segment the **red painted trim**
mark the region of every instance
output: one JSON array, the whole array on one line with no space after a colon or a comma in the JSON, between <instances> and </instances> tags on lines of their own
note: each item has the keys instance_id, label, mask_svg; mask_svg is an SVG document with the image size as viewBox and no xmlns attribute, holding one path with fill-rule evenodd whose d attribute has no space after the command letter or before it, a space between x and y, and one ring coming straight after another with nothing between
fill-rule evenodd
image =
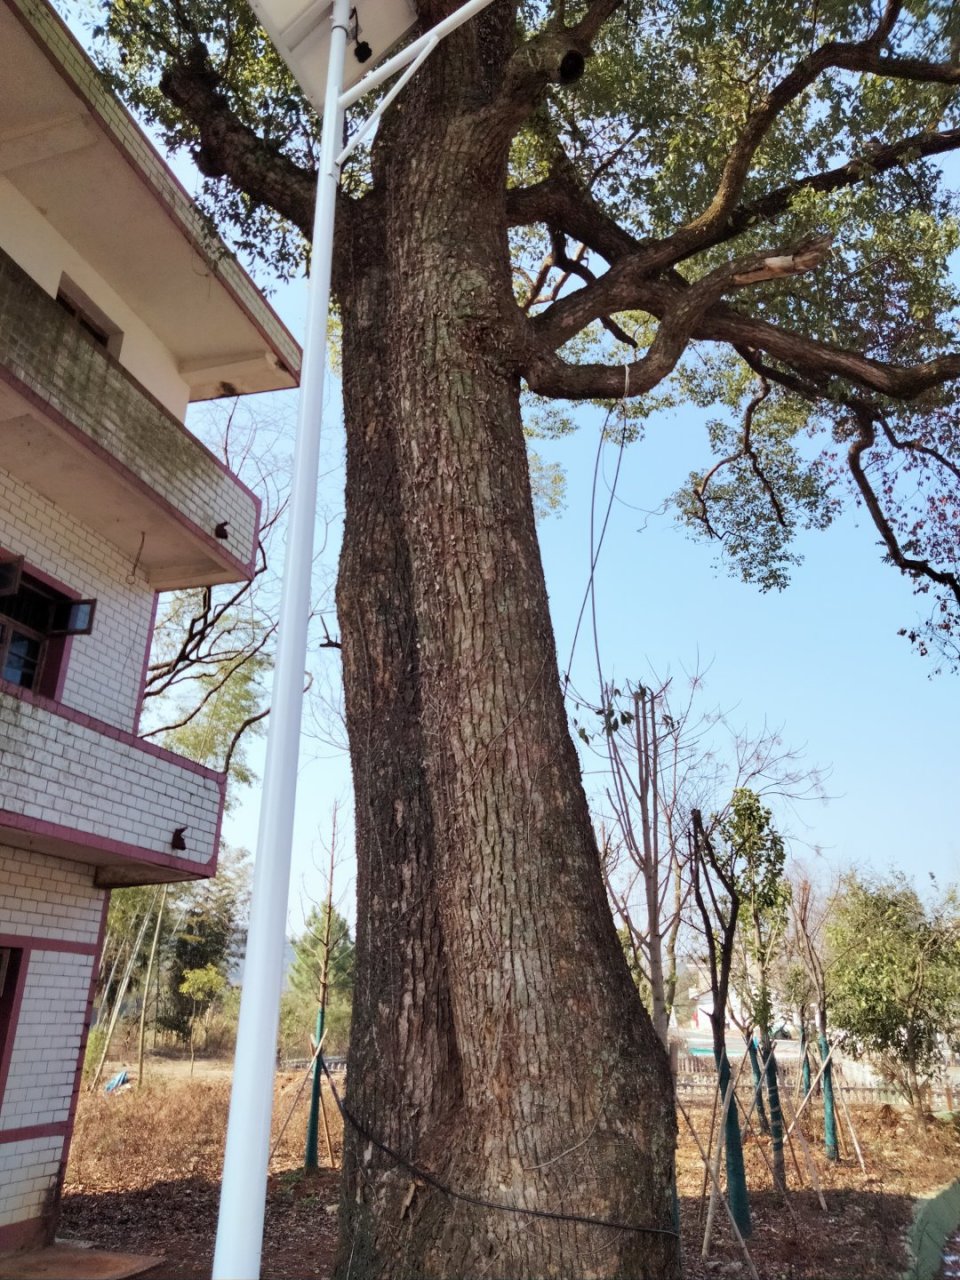
<instances>
[{"instance_id":1,"label":"red painted trim","mask_svg":"<svg viewBox=\"0 0 960 1280\"><path fill-rule=\"evenodd\" d=\"M171 423L188 436L191 442L208 454L227 475L254 500L256 508L253 544L249 561L245 563L225 548L223 542L204 530L155 489L69 419L46 399L4 366L0 365L0 380L57 425L76 443L96 458L98 462L118 474L127 484L161 509L167 516L187 530L222 567L237 573L239 578L250 578L254 572L256 556L256 534L259 523L259 503L253 494L168 411L163 409ZM147 397L152 399L147 391L130 378ZM131 377L124 369L125 376Z\"/></svg>"},{"instance_id":2,"label":"red painted trim","mask_svg":"<svg viewBox=\"0 0 960 1280\"><path fill-rule=\"evenodd\" d=\"M16 1039L16 1032L25 988L30 956L25 949L24 954L20 962L13 994L9 1023L11 1032L6 1039L0 1058L0 1108L2 1108L3 1099Z\"/></svg>"},{"instance_id":3,"label":"red painted trim","mask_svg":"<svg viewBox=\"0 0 960 1280\"><path fill-rule=\"evenodd\" d=\"M47 951L77 954L92 955L96 953L97 943L85 943L46 936L29 936L0 933L0 947L15 947L28 951Z\"/></svg>"},{"instance_id":4,"label":"red painted trim","mask_svg":"<svg viewBox=\"0 0 960 1280\"><path fill-rule=\"evenodd\" d=\"M52 856L66 857L72 860L87 861L102 865L102 860L94 857L83 858L82 850L112 855L126 864L132 862L173 870L189 878L203 878L214 874L217 858L216 849L205 862L178 859L175 855L153 851L139 846L63 825L10 812L0 808L0 832L4 828L58 843L65 847L62 852L54 852ZM223 801L221 788L220 808L222 813Z\"/></svg>"},{"instance_id":5,"label":"red painted trim","mask_svg":"<svg viewBox=\"0 0 960 1280\"><path fill-rule=\"evenodd\" d=\"M57 680L51 700L59 704L62 699L71 655L74 637L68 636L60 638L60 655L57 670Z\"/></svg>"},{"instance_id":6,"label":"red painted trim","mask_svg":"<svg viewBox=\"0 0 960 1280\"><path fill-rule=\"evenodd\" d=\"M148 626L138 694L133 723L133 734L139 734L142 713L146 689L146 680L149 667L153 638L155 630L159 601L159 592L154 592L151 614Z\"/></svg>"},{"instance_id":7,"label":"red painted trim","mask_svg":"<svg viewBox=\"0 0 960 1280\"><path fill-rule=\"evenodd\" d=\"M0 1130L0 1145L51 1137L65 1137L68 1129L67 1120L53 1123L32 1125L9 1129Z\"/></svg>"},{"instance_id":8,"label":"red painted trim","mask_svg":"<svg viewBox=\"0 0 960 1280\"><path fill-rule=\"evenodd\" d=\"M0 692L40 708L66 721L84 726L106 737L175 765L187 771L219 783L224 781L224 774L139 737L135 734L74 709L0 679Z\"/></svg>"},{"instance_id":9,"label":"red painted trim","mask_svg":"<svg viewBox=\"0 0 960 1280\"><path fill-rule=\"evenodd\" d=\"M224 277L219 274L216 263L200 240L168 204L149 177L124 148L108 123L65 68L54 56L35 30L21 14L14 10L16 16L59 75L85 104L90 113L100 124L106 135L183 237L211 269L214 277L229 295L242 313L246 316L277 358L281 368L289 373L295 384L299 384L301 369L291 370L287 367L284 354L278 350L274 341L245 302ZM180 191L188 203L195 206L194 200L119 100L114 99L116 107L126 115L129 122L149 147L165 170L167 180ZM86 62L90 62L88 56L80 43L54 10L49 14L59 25L65 38L71 42ZM302 350L273 308L268 308L300 354L302 363Z\"/></svg>"},{"instance_id":10,"label":"red painted trim","mask_svg":"<svg viewBox=\"0 0 960 1280\"><path fill-rule=\"evenodd\" d=\"M99 933L93 959L82 1032L78 1053L72 1093L69 1107L63 1146L56 1187L56 1201L58 1205L64 1184L82 1080L82 1071L92 1018L94 999L96 990L100 955L103 947L106 932L110 899L110 891L105 891Z\"/></svg>"},{"instance_id":11,"label":"red painted trim","mask_svg":"<svg viewBox=\"0 0 960 1280\"><path fill-rule=\"evenodd\" d=\"M225 807L226 789L227 781L225 776L221 796L223 797L217 819L214 836L214 847L213 868L210 873L213 876L216 872L216 864L221 843L222 829L225 812Z\"/></svg>"},{"instance_id":12,"label":"red painted trim","mask_svg":"<svg viewBox=\"0 0 960 1280\"><path fill-rule=\"evenodd\" d=\"M0 1252L10 1253L22 1251L45 1242L48 1235L48 1225L42 1216L20 1222L0 1226Z\"/></svg>"}]
</instances>

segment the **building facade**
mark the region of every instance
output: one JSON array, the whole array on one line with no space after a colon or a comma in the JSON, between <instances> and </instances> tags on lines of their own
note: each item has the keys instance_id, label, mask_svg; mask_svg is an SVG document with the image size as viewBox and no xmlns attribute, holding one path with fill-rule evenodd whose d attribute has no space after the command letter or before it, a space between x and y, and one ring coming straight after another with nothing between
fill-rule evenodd
<instances>
[{"instance_id":1,"label":"building facade","mask_svg":"<svg viewBox=\"0 0 960 1280\"><path fill-rule=\"evenodd\" d=\"M51 1235L67 1156L111 888L208 876L215 872L225 781L223 776L137 737L158 592L184 587L241 581L252 573L257 542L259 502L183 425L190 401L293 387L299 367L299 349L250 281L209 232L182 187L104 84L75 40L43 0L0 0L0 1251L30 1246Z\"/></svg>"}]
</instances>

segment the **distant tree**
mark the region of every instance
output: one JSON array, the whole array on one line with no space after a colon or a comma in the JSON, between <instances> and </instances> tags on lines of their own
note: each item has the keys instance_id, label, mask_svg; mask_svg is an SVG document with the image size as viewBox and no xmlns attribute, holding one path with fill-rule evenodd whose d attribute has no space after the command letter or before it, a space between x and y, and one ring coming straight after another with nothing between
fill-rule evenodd
<instances>
[{"instance_id":1,"label":"distant tree","mask_svg":"<svg viewBox=\"0 0 960 1280\"><path fill-rule=\"evenodd\" d=\"M772 976L786 930L790 897L790 886L784 875L785 851L783 839L773 826L771 811L762 806L755 794L738 795L725 834L728 841L738 842L743 863L739 886L743 899L741 925L748 964L745 992L752 1022L758 1033L763 1075L767 1094L774 1177L781 1190L786 1189L782 1114L779 1093L778 1069L773 1040L774 1018ZM752 1027L748 1047L753 1048Z\"/></svg>"},{"instance_id":2,"label":"distant tree","mask_svg":"<svg viewBox=\"0 0 960 1280\"><path fill-rule=\"evenodd\" d=\"M111 895L105 935L100 955L96 993L97 1021L102 1021L113 1003L126 966L131 964L131 978L135 987L146 962L146 956L133 955L146 916L154 910L157 893L156 885L148 885L114 891Z\"/></svg>"},{"instance_id":3,"label":"distant tree","mask_svg":"<svg viewBox=\"0 0 960 1280\"><path fill-rule=\"evenodd\" d=\"M605 803L613 821L604 825L601 843L607 887L621 933L626 930L628 961L644 975L640 990L646 992L655 1028L664 1045L677 992L678 944L692 882L686 838L693 809L714 809L713 824L723 819L731 796L744 787L758 794L800 798L822 793L820 771L803 763L798 752L785 745L778 731L766 725L756 734L735 726L723 710L703 708L704 676L696 670L683 686L673 680L605 689L602 706L595 711L603 727L602 739L576 721L581 740L602 742L601 754L606 754Z\"/></svg>"},{"instance_id":4,"label":"distant tree","mask_svg":"<svg viewBox=\"0 0 960 1280\"><path fill-rule=\"evenodd\" d=\"M726 1048L726 1016L735 943L741 903L734 866L735 852L722 847L708 829L698 808L692 814L691 835L691 861L694 897L701 921L712 1000L710 1019L714 1053L721 1095L725 1097L733 1083ZM731 1211L742 1235L746 1237L753 1233L736 1100L730 1102L723 1135L728 1194Z\"/></svg>"},{"instance_id":5,"label":"distant tree","mask_svg":"<svg viewBox=\"0 0 960 1280\"><path fill-rule=\"evenodd\" d=\"M312 907L306 918L303 932L293 941L294 958L289 970L288 978L291 988L320 1000L324 984L332 996L349 995L353 985L354 948L347 920L335 909L325 905Z\"/></svg>"},{"instance_id":6,"label":"distant tree","mask_svg":"<svg viewBox=\"0 0 960 1280\"><path fill-rule=\"evenodd\" d=\"M810 880L801 876L796 884L792 902L793 944L800 961L800 972L795 979L795 985L807 1007L814 1006L817 1040L821 1063L821 1085L824 1108L824 1147L828 1159L835 1161L839 1156L836 1126L832 1063L828 1038L828 1011L830 999L825 930L833 903L832 895L828 898L817 894ZM801 1030L805 1092L810 1089L809 1068L806 1056L806 1022L801 1012Z\"/></svg>"},{"instance_id":7,"label":"distant tree","mask_svg":"<svg viewBox=\"0 0 960 1280\"><path fill-rule=\"evenodd\" d=\"M172 921L166 948L165 965L167 996L160 1017L160 1022L186 1040L191 1024L191 999L180 989L188 971L213 967L226 979L242 953L249 888L249 867L244 850L223 849L216 878L190 886L184 893L177 919Z\"/></svg>"},{"instance_id":8,"label":"distant tree","mask_svg":"<svg viewBox=\"0 0 960 1280\"><path fill-rule=\"evenodd\" d=\"M738 932L745 925L753 934L755 952L767 958L768 918L775 916L782 892L784 858L783 841L772 824L772 813L749 788L738 788L723 819L706 824L700 811L694 809L691 834L694 899L699 913L712 996L711 1028L721 1093L725 1095L732 1078L725 1045L726 1017ZM724 1133L728 1195L741 1234L748 1235L752 1229L736 1100L731 1101ZM770 1011L768 986L762 981L754 998L754 1016L761 1028L761 1044L766 1046L768 1096L775 1161L779 1147L782 1161L782 1139L775 1059L770 1051ZM782 1164L778 1176L784 1186Z\"/></svg>"},{"instance_id":9,"label":"distant tree","mask_svg":"<svg viewBox=\"0 0 960 1280\"><path fill-rule=\"evenodd\" d=\"M874 881L852 874L844 880L826 930L831 952L834 1022L846 1031L845 1051L870 1057L916 1111L922 1115L924 1089L944 1067L944 1048L960 1046L960 906L955 891L947 892L938 903L928 909L904 875Z\"/></svg>"},{"instance_id":10,"label":"distant tree","mask_svg":"<svg viewBox=\"0 0 960 1280\"><path fill-rule=\"evenodd\" d=\"M180 994L190 1002L189 1027L189 1042L191 1071L192 1075L195 1059L195 1045L197 1021L200 1015L208 1015L217 999L221 998L226 990L227 984L224 974L210 962L202 968L189 969L184 972L178 989Z\"/></svg>"}]
</instances>

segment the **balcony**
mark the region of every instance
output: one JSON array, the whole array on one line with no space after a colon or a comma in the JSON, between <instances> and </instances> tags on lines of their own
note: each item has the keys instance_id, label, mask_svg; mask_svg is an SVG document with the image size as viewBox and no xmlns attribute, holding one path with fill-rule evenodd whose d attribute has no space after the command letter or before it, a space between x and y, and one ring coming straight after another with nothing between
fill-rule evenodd
<instances>
[{"instance_id":1,"label":"balcony","mask_svg":"<svg viewBox=\"0 0 960 1280\"><path fill-rule=\"evenodd\" d=\"M142 567L157 590L240 580L250 574L254 558L259 514L257 499L111 356L85 334L75 320L0 250L0 459L15 475L88 526L98 531Z\"/></svg>"},{"instance_id":2,"label":"balcony","mask_svg":"<svg viewBox=\"0 0 960 1280\"><path fill-rule=\"evenodd\" d=\"M224 798L224 776L96 720L0 681L0 843L97 865L96 882L106 887L180 880L213 874Z\"/></svg>"}]
</instances>

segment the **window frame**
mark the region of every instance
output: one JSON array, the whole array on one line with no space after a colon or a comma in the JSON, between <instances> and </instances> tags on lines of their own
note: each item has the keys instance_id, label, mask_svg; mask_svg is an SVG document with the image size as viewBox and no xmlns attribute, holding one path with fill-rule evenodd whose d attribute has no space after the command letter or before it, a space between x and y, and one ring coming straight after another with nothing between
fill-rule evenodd
<instances>
[{"instance_id":1,"label":"window frame","mask_svg":"<svg viewBox=\"0 0 960 1280\"><path fill-rule=\"evenodd\" d=\"M55 300L73 320L81 331L96 345L115 359L119 357L124 335L122 331L110 318L66 273L62 272Z\"/></svg>"},{"instance_id":2,"label":"window frame","mask_svg":"<svg viewBox=\"0 0 960 1280\"><path fill-rule=\"evenodd\" d=\"M8 953L5 981L0 989L0 1108L2 1105L14 1049L20 1012L26 981L29 953L26 947L4 940L0 945L0 950Z\"/></svg>"},{"instance_id":3,"label":"window frame","mask_svg":"<svg viewBox=\"0 0 960 1280\"><path fill-rule=\"evenodd\" d=\"M5 585L2 576L0 576L0 600L9 595L15 595L19 593L25 559L22 555L17 556L0 552L0 571L7 568L11 569L11 576Z\"/></svg>"},{"instance_id":4,"label":"window frame","mask_svg":"<svg viewBox=\"0 0 960 1280\"><path fill-rule=\"evenodd\" d=\"M54 701L60 701L73 637L92 634L96 613L97 599L82 599L78 593L30 566L22 556L16 556L0 548L0 563L20 560L17 592L6 592L0 596L0 683ZM26 636L39 644L34 677L30 685L3 677L11 642L15 632ZM19 594L24 586L49 600L49 623L44 631L25 623L7 613L4 606L11 597ZM81 615L74 622L74 616L79 610Z\"/></svg>"}]
</instances>

